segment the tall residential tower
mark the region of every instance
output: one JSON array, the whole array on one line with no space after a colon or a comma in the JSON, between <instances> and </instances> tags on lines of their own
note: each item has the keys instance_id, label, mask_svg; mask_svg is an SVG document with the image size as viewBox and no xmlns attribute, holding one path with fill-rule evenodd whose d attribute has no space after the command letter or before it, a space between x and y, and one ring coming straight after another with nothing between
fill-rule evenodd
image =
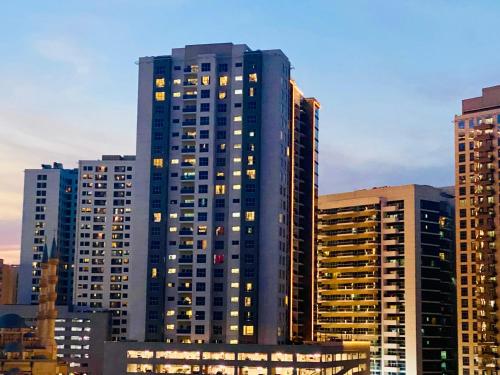
<instances>
[{"instance_id":1,"label":"tall residential tower","mask_svg":"<svg viewBox=\"0 0 500 375\"><path fill-rule=\"evenodd\" d=\"M453 225L453 197L449 188L441 189L418 185L395 186L321 196L319 200L318 247L318 301L317 340L328 341L334 338L352 340L371 340L371 375L414 374L455 374L455 309Z\"/></svg>"},{"instance_id":2,"label":"tall residential tower","mask_svg":"<svg viewBox=\"0 0 500 375\"><path fill-rule=\"evenodd\" d=\"M131 338L150 341L185 342L252 343L273 344L312 338L312 325L314 257L314 208L317 191L317 133L319 104L313 99L305 99L290 78L290 61L280 50L253 51L245 45L221 44L194 45L173 49L171 55L140 58L139 65L136 195L134 207L134 231L130 295ZM146 304L141 298L146 294Z\"/></svg>"},{"instance_id":3,"label":"tall residential tower","mask_svg":"<svg viewBox=\"0 0 500 375\"><path fill-rule=\"evenodd\" d=\"M456 195L457 199L456 214L457 235L456 239L457 255L456 263L459 298L458 303L458 323L459 361L460 373L465 375L480 374L498 374L500 370L500 358L499 354L500 334L498 327L500 315L498 307L500 302L500 289L497 279L500 273L500 260L496 259L500 232L499 178L500 144L500 86L484 88L481 97L462 100L462 114L455 117L455 151Z\"/></svg>"},{"instance_id":4,"label":"tall residential tower","mask_svg":"<svg viewBox=\"0 0 500 375\"><path fill-rule=\"evenodd\" d=\"M29 169L25 171L21 250L21 259L19 277L18 304L37 304L40 285L41 269L41 262L44 244L50 244L55 238L59 248L59 254L57 294L58 297L56 303L60 305L72 305L72 294L75 230L76 197L78 173L77 169L64 169L62 164L58 163L51 165L42 165L42 169Z\"/></svg>"},{"instance_id":5,"label":"tall residential tower","mask_svg":"<svg viewBox=\"0 0 500 375\"><path fill-rule=\"evenodd\" d=\"M129 299L130 256L135 250L131 244L132 229L133 179L135 171L135 156L103 155L101 160L83 160L79 162L77 237L75 259L74 304L77 311L110 311L112 316L111 323L112 340L127 340L129 321L128 311ZM144 302L145 294L138 296Z\"/></svg>"}]
</instances>

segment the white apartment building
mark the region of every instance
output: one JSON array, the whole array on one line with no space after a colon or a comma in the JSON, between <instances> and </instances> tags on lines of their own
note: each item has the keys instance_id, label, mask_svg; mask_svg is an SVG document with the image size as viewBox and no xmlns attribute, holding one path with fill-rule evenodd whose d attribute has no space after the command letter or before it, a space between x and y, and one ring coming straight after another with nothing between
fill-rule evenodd
<instances>
[{"instance_id":1,"label":"white apartment building","mask_svg":"<svg viewBox=\"0 0 500 375\"><path fill-rule=\"evenodd\" d=\"M133 250L131 243L132 228L131 223L133 196L133 178L135 171L135 156L104 155L101 160L83 160L79 162L77 225L74 288L74 306L79 311L111 311L112 340L126 340L129 322L128 315L130 260L130 255Z\"/></svg>"}]
</instances>

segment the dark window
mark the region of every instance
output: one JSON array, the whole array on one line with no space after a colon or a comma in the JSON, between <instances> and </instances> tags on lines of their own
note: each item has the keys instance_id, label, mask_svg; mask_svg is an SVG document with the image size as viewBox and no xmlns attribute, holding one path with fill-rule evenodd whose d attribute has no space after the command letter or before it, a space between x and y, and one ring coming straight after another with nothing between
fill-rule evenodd
<instances>
[{"instance_id":1,"label":"dark window","mask_svg":"<svg viewBox=\"0 0 500 375\"><path fill-rule=\"evenodd\" d=\"M198 193L208 193L208 185L199 185L198 188Z\"/></svg>"},{"instance_id":2,"label":"dark window","mask_svg":"<svg viewBox=\"0 0 500 375\"><path fill-rule=\"evenodd\" d=\"M203 72L210 71L211 69L211 64L209 63L202 63L201 66L201 71Z\"/></svg>"},{"instance_id":3,"label":"dark window","mask_svg":"<svg viewBox=\"0 0 500 375\"><path fill-rule=\"evenodd\" d=\"M205 139L209 138L209 130L200 130L200 139Z\"/></svg>"},{"instance_id":4,"label":"dark window","mask_svg":"<svg viewBox=\"0 0 500 375\"><path fill-rule=\"evenodd\" d=\"M218 71L221 72L227 72L228 70L228 64L219 64L218 67Z\"/></svg>"},{"instance_id":5,"label":"dark window","mask_svg":"<svg viewBox=\"0 0 500 375\"><path fill-rule=\"evenodd\" d=\"M199 160L199 166L208 166L208 158L206 157L200 157Z\"/></svg>"},{"instance_id":6,"label":"dark window","mask_svg":"<svg viewBox=\"0 0 500 375\"><path fill-rule=\"evenodd\" d=\"M209 117L200 117L200 125L209 125Z\"/></svg>"},{"instance_id":7,"label":"dark window","mask_svg":"<svg viewBox=\"0 0 500 375\"><path fill-rule=\"evenodd\" d=\"M201 98L210 98L210 90L201 90Z\"/></svg>"}]
</instances>

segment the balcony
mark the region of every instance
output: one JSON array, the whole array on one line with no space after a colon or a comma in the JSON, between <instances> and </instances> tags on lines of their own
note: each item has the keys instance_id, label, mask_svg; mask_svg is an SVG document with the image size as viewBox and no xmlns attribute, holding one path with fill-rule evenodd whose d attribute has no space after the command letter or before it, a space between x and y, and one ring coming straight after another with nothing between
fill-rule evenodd
<instances>
[{"instance_id":1,"label":"balcony","mask_svg":"<svg viewBox=\"0 0 500 375\"><path fill-rule=\"evenodd\" d=\"M179 249L182 250L192 250L193 248L193 244L179 244ZM179 260L179 263L185 263L187 262L182 262L180 258ZM192 259L191 260L192 262Z\"/></svg>"},{"instance_id":2,"label":"balcony","mask_svg":"<svg viewBox=\"0 0 500 375\"><path fill-rule=\"evenodd\" d=\"M195 190L194 187L182 187L180 191L182 195L183 194L194 194Z\"/></svg>"},{"instance_id":3,"label":"balcony","mask_svg":"<svg viewBox=\"0 0 500 375\"><path fill-rule=\"evenodd\" d=\"M178 260L178 262L182 264L186 264L193 263L193 256L181 256ZM192 250L192 246L191 244L191 248Z\"/></svg>"},{"instance_id":4,"label":"balcony","mask_svg":"<svg viewBox=\"0 0 500 375\"><path fill-rule=\"evenodd\" d=\"M180 334L190 334L191 332L191 327L179 327L181 328L177 328L177 333Z\"/></svg>"},{"instance_id":5,"label":"balcony","mask_svg":"<svg viewBox=\"0 0 500 375\"><path fill-rule=\"evenodd\" d=\"M193 173L193 175L182 175L181 178L182 181L191 181L195 180L195 176L196 177Z\"/></svg>"},{"instance_id":6,"label":"balcony","mask_svg":"<svg viewBox=\"0 0 500 375\"><path fill-rule=\"evenodd\" d=\"M183 94L183 99L195 99L197 98L197 94Z\"/></svg>"},{"instance_id":7,"label":"balcony","mask_svg":"<svg viewBox=\"0 0 500 375\"><path fill-rule=\"evenodd\" d=\"M178 320L190 320L191 318L192 317L186 314L178 314L177 317Z\"/></svg>"},{"instance_id":8,"label":"balcony","mask_svg":"<svg viewBox=\"0 0 500 375\"><path fill-rule=\"evenodd\" d=\"M191 306L192 302L190 300L186 299L182 300L178 300L178 303L176 303L180 306Z\"/></svg>"},{"instance_id":9,"label":"balcony","mask_svg":"<svg viewBox=\"0 0 500 375\"><path fill-rule=\"evenodd\" d=\"M195 126L196 124L196 119L185 119L182 123L183 126Z\"/></svg>"},{"instance_id":10,"label":"balcony","mask_svg":"<svg viewBox=\"0 0 500 375\"><path fill-rule=\"evenodd\" d=\"M182 216L178 219L181 221L186 222L190 222L194 221L194 216Z\"/></svg>"},{"instance_id":11,"label":"balcony","mask_svg":"<svg viewBox=\"0 0 500 375\"><path fill-rule=\"evenodd\" d=\"M184 153L195 153L196 151L196 147L194 146L189 146L185 147L182 147L181 152Z\"/></svg>"},{"instance_id":12,"label":"balcony","mask_svg":"<svg viewBox=\"0 0 500 375\"><path fill-rule=\"evenodd\" d=\"M182 111L185 113L189 113L196 112L196 105L191 105L193 106L187 106L183 107Z\"/></svg>"},{"instance_id":13,"label":"balcony","mask_svg":"<svg viewBox=\"0 0 500 375\"><path fill-rule=\"evenodd\" d=\"M183 140L195 140L196 138L196 136L194 135L183 134L182 137Z\"/></svg>"},{"instance_id":14,"label":"balcony","mask_svg":"<svg viewBox=\"0 0 500 375\"><path fill-rule=\"evenodd\" d=\"M192 270L183 270L178 273L178 277L183 278L191 278L192 276Z\"/></svg>"},{"instance_id":15,"label":"balcony","mask_svg":"<svg viewBox=\"0 0 500 375\"><path fill-rule=\"evenodd\" d=\"M186 66L184 69L184 73L195 73L199 72L199 66L197 65L189 65L191 66Z\"/></svg>"},{"instance_id":16,"label":"balcony","mask_svg":"<svg viewBox=\"0 0 500 375\"><path fill-rule=\"evenodd\" d=\"M190 208L194 207L194 202L187 202L181 201L180 206L182 208ZM182 231L180 232L181 236L183 234ZM191 234L192 236L192 232L191 230Z\"/></svg>"},{"instance_id":17,"label":"balcony","mask_svg":"<svg viewBox=\"0 0 500 375\"><path fill-rule=\"evenodd\" d=\"M179 231L179 235L184 236L192 236L193 234L193 230L189 229L183 229Z\"/></svg>"},{"instance_id":18,"label":"balcony","mask_svg":"<svg viewBox=\"0 0 500 375\"><path fill-rule=\"evenodd\" d=\"M183 286L181 284L178 288L178 292L190 292L192 291L192 287L191 285L187 286Z\"/></svg>"}]
</instances>

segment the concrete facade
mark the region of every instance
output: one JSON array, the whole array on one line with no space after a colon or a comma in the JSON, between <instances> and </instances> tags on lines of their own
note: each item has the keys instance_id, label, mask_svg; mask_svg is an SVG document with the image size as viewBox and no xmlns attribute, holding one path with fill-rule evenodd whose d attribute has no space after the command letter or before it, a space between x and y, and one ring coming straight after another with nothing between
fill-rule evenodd
<instances>
[{"instance_id":1,"label":"concrete facade","mask_svg":"<svg viewBox=\"0 0 500 375\"><path fill-rule=\"evenodd\" d=\"M75 262L74 297L74 308L78 311L112 311L112 336L114 340L126 340L129 324L129 279L131 271L130 257L134 249L131 244L133 231L132 225L133 185L135 169L135 156L104 155L101 160L83 160L79 162L79 170L77 235ZM138 298L145 298L143 293Z\"/></svg>"},{"instance_id":2,"label":"concrete facade","mask_svg":"<svg viewBox=\"0 0 500 375\"><path fill-rule=\"evenodd\" d=\"M454 203L451 187L443 189L418 185L376 188L345 193L320 196L319 202L318 245L318 285L317 340L326 341L332 338L351 340L370 340L372 344L371 351L371 374L430 374L455 373L455 310L453 224Z\"/></svg>"},{"instance_id":3,"label":"concrete facade","mask_svg":"<svg viewBox=\"0 0 500 375\"><path fill-rule=\"evenodd\" d=\"M42 165L42 169L25 169L21 249L21 256L19 276L18 304L38 304L39 283L41 271L40 264L44 244L50 244L55 237L60 251L59 280L57 289L58 295L57 305L67 305L72 303L72 290L74 255L76 198L76 190L78 174L77 169L64 169L62 164L56 162L52 165Z\"/></svg>"},{"instance_id":4,"label":"concrete facade","mask_svg":"<svg viewBox=\"0 0 500 375\"><path fill-rule=\"evenodd\" d=\"M0 305L5 304L15 304L17 300L18 278L19 265L10 265L4 264L3 259L0 259Z\"/></svg>"},{"instance_id":5,"label":"concrete facade","mask_svg":"<svg viewBox=\"0 0 500 375\"><path fill-rule=\"evenodd\" d=\"M294 313L289 304L295 295L312 311L313 298L305 292L292 292L290 201L295 193L304 208L300 215L312 225L315 185L313 161L317 162L313 129L308 133L297 125L297 134L308 134L308 147L301 144L303 137L296 140L312 164L297 163L297 169L310 171L297 176L313 186L307 193L291 182L292 136L291 106L290 62L280 50L252 51L246 46L224 43L173 48L171 56L144 57L139 60L139 94L138 103L136 201L134 208L134 248L138 250L131 255L135 271L131 276L131 295L139 297L130 299L131 339L185 343L285 343L291 339ZM295 312L296 336L302 339L312 335L312 326ZM303 117L304 124L316 130L319 105L312 98L308 103L308 121ZM300 248L303 257L312 257L312 241ZM308 276L313 264L309 258ZM146 305L141 299L146 294Z\"/></svg>"},{"instance_id":6,"label":"concrete facade","mask_svg":"<svg viewBox=\"0 0 500 375\"><path fill-rule=\"evenodd\" d=\"M454 118L456 197L456 220L457 234L456 238L457 256L456 260L458 297L457 310L458 323L459 367L460 373L465 375L482 374L500 374L500 334L498 330L500 294L500 287L497 280L500 270L500 262L497 256L499 245L500 226L499 222L500 208L498 200L500 137L500 86L484 88L481 97L462 100L462 113Z\"/></svg>"}]
</instances>

